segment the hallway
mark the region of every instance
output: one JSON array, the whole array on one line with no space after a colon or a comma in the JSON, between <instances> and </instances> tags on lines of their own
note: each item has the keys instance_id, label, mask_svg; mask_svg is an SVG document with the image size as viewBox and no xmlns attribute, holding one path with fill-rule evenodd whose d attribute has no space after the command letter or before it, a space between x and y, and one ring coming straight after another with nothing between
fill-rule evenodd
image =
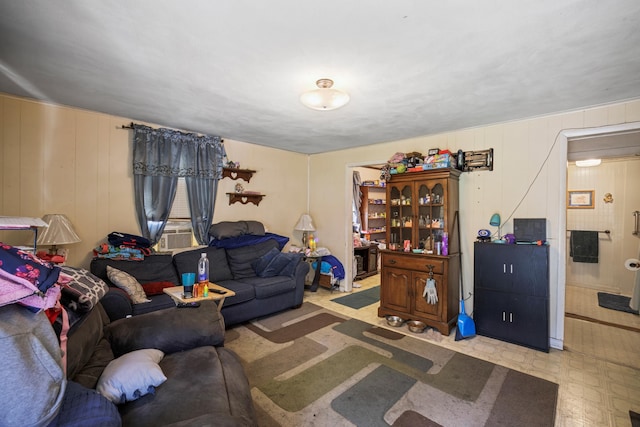
<instances>
[{"instance_id":1,"label":"hallway","mask_svg":"<svg viewBox=\"0 0 640 427\"><path fill-rule=\"evenodd\" d=\"M598 305L597 290L572 286L566 287L565 325L564 347L568 351L589 355L601 360L640 370L640 316L629 313L603 308Z\"/></svg>"}]
</instances>

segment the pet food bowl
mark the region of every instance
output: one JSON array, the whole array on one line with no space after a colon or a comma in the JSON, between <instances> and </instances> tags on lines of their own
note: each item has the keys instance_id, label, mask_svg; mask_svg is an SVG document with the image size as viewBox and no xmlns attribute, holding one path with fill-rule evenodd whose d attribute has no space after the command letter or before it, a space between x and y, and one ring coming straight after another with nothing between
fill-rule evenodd
<instances>
[{"instance_id":1,"label":"pet food bowl","mask_svg":"<svg viewBox=\"0 0 640 427\"><path fill-rule=\"evenodd\" d=\"M407 322L408 328L411 332L418 333L422 333L426 327L426 324L423 322L415 320L412 320Z\"/></svg>"},{"instance_id":2,"label":"pet food bowl","mask_svg":"<svg viewBox=\"0 0 640 427\"><path fill-rule=\"evenodd\" d=\"M397 327L401 326L404 322L404 319L400 318L399 316L389 315L386 318L387 322L390 326Z\"/></svg>"}]
</instances>

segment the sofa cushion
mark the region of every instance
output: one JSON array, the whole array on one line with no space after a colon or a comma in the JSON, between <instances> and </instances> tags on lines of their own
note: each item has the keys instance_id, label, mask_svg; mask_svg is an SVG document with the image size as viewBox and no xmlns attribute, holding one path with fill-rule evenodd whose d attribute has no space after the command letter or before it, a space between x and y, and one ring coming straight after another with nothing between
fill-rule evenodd
<instances>
[{"instance_id":1,"label":"sofa cushion","mask_svg":"<svg viewBox=\"0 0 640 427\"><path fill-rule=\"evenodd\" d=\"M156 348L167 354L205 345L221 345L224 341L224 321L218 310L214 301L202 301L199 308L171 308L128 318L120 319L109 324L105 329L105 335L111 344L112 350L116 357L135 350L150 348Z\"/></svg>"},{"instance_id":2,"label":"sofa cushion","mask_svg":"<svg viewBox=\"0 0 640 427\"><path fill-rule=\"evenodd\" d=\"M158 364L165 355L162 351L155 349L140 349L126 354L110 362L101 376L96 389L101 394L111 401L117 404L135 400L149 393L154 394L155 388L162 384L167 378Z\"/></svg>"},{"instance_id":3,"label":"sofa cushion","mask_svg":"<svg viewBox=\"0 0 640 427\"><path fill-rule=\"evenodd\" d=\"M150 302L142 304L132 304L132 315L135 316L159 310L170 308L174 308L176 305L174 300L168 295L163 293L164 294L151 296L148 298Z\"/></svg>"},{"instance_id":4,"label":"sofa cushion","mask_svg":"<svg viewBox=\"0 0 640 427\"><path fill-rule=\"evenodd\" d=\"M202 253L206 253L209 260L210 269L209 274L209 282L217 282L234 278L228 264L226 252L224 248L209 247L187 251L176 254L173 258L173 262L179 278L183 273L190 272L196 272L198 263Z\"/></svg>"},{"instance_id":5,"label":"sofa cushion","mask_svg":"<svg viewBox=\"0 0 640 427\"><path fill-rule=\"evenodd\" d=\"M68 333L67 338L67 377L89 388L94 388L103 370L114 357L109 344L104 338L103 329L110 322L100 302L88 313L75 323Z\"/></svg>"},{"instance_id":6,"label":"sofa cushion","mask_svg":"<svg viewBox=\"0 0 640 427\"><path fill-rule=\"evenodd\" d=\"M160 367L168 379L158 389L156 394L144 396L138 400L120 405L120 409L123 425L146 426L163 426L167 425L178 426L257 426L249 385L240 361L232 351L222 347L203 346L182 352L167 354L160 363Z\"/></svg>"},{"instance_id":7,"label":"sofa cushion","mask_svg":"<svg viewBox=\"0 0 640 427\"><path fill-rule=\"evenodd\" d=\"M241 303L252 300L256 297L255 292L254 286L250 283L245 283L241 281L237 280L228 280L226 281L218 282L219 285L235 292L235 296L226 298L224 303L223 308L229 306Z\"/></svg>"},{"instance_id":8,"label":"sofa cushion","mask_svg":"<svg viewBox=\"0 0 640 427\"><path fill-rule=\"evenodd\" d=\"M128 293L133 303L137 304L150 302L139 282L132 275L107 265L107 274L111 282Z\"/></svg>"},{"instance_id":9,"label":"sofa cushion","mask_svg":"<svg viewBox=\"0 0 640 427\"><path fill-rule=\"evenodd\" d=\"M104 280L108 280L106 269L107 265L128 273L135 277L141 284L160 281L169 281L178 286L180 282L173 263L173 255L164 253L162 254L154 254L146 257L141 261L101 259L96 258L92 260L90 269L93 274Z\"/></svg>"},{"instance_id":10,"label":"sofa cushion","mask_svg":"<svg viewBox=\"0 0 640 427\"><path fill-rule=\"evenodd\" d=\"M256 299L261 299L268 298L272 296L290 292L296 287L296 283L293 278L284 276L272 276L274 277L259 278L261 277L251 278L251 285L254 289ZM242 282L249 279L241 279L237 282Z\"/></svg>"},{"instance_id":11,"label":"sofa cushion","mask_svg":"<svg viewBox=\"0 0 640 427\"><path fill-rule=\"evenodd\" d=\"M274 248L278 248L278 242L274 239L270 239L263 242L258 243L254 245L240 247L227 250L227 257L232 274L234 279L246 278L249 277L255 277L256 273L252 265L253 261L259 258Z\"/></svg>"}]
</instances>

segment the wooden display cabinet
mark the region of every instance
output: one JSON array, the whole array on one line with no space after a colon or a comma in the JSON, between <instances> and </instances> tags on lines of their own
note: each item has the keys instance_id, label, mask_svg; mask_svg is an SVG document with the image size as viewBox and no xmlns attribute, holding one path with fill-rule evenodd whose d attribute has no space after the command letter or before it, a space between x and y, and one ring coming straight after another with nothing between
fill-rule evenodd
<instances>
[{"instance_id":1,"label":"wooden display cabinet","mask_svg":"<svg viewBox=\"0 0 640 427\"><path fill-rule=\"evenodd\" d=\"M447 335L456 322L459 311L459 293L460 261L458 229L454 219L459 220L457 213L459 208L459 181L460 171L451 169L437 169L420 172L415 172L393 175L387 185L386 250L381 251L382 265L381 270L381 300L377 316L396 315L406 320L419 320ZM423 295L428 278L434 279L438 302L431 305ZM445 256L441 250L445 235L448 241L448 250Z\"/></svg>"},{"instance_id":2,"label":"wooden display cabinet","mask_svg":"<svg viewBox=\"0 0 640 427\"><path fill-rule=\"evenodd\" d=\"M362 227L362 233L366 236L368 236L368 240L375 241L384 241L386 234L386 186L372 186L364 185L360 187L362 195L360 210L361 223Z\"/></svg>"}]
</instances>

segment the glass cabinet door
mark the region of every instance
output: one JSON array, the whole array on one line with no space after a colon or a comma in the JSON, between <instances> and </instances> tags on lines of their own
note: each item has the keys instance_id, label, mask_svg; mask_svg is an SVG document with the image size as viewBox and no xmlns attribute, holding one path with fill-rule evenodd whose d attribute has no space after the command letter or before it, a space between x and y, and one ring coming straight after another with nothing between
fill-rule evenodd
<instances>
[{"instance_id":1,"label":"glass cabinet door","mask_svg":"<svg viewBox=\"0 0 640 427\"><path fill-rule=\"evenodd\" d=\"M414 218L413 211L413 197L411 185L400 185L389 187L389 199L387 203L389 211L387 220L389 225L388 245L390 250L404 250L405 241L409 241L412 246L412 234Z\"/></svg>"},{"instance_id":2,"label":"glass cabinet door","mask_svg":"<svg viewBox=\"0 0 640 427\"><path fill-rule=\"evenodd\" d=\"M417 183L418 207L417 217L418 225L418 237L417 248L426 250L430 254L441 254L443 234L444 236L446 214L445 209L445 186L443 180L432 180Z\"/></svg>"}]
</instances>

